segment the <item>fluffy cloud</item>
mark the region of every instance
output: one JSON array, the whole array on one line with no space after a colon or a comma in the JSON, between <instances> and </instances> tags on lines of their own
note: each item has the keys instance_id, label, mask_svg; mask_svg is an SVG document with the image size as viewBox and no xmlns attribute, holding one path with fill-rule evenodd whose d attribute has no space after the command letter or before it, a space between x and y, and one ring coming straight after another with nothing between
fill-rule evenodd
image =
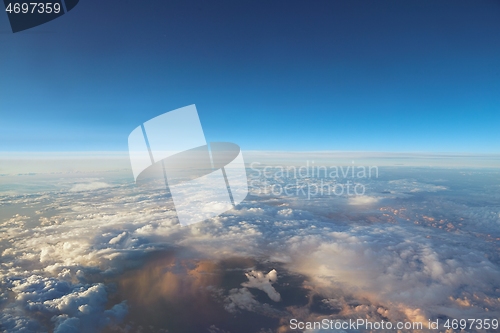
<instances>
[{"instance_id":1,"label":"fluffy cloud","mask_svg":"<svg viewBox=\"0 0 500 333\"><path fill-rule=\"evenodd\" d=\"M349 204L352 205L368 205L376 203L379 201L379 198L374 197L370 196L355 196L349 198Z\"/></svg>"},{"instance_id":2,"label":"fluffy cloud","mask_svg":"<svg viewBox=\"0 0 500 333\"><path fill-rule=\"evenodd\" d=\"M243 286L249 288L255 288L264 291L268 295L270 299L276 302L279 302L281 298L280 294L276 291L272 285L272 283L276 282L278 278L277 272L274 268L273 270L266 274L262 272L258 271L252 271L248 273L245 273L249 281L241 284Z\"/></svg>"},{"instance_id":3,"label":"fluffy cloud","mask_svg":"<svg viewBox=\"0 0 500 333\"><path fill-rule=\"evenodd\" d=\"M225 299L225 307L228 312L236 312L240 309L251 311L256 311L257 307L261 309L267 307L268 310L273 311L267 304L263 305L256 301L255 296L247 288L255 288L264 291L271 300L278 303L281 299L280 295L271 284L277 281L277 271L274 269L266 274L260 271L255 271L253 270L245 274L248 279L248 281L241 284L244 288L235 288L230 290L228 295Z\"/></svg>"},{"instance_id":4,"label":"fluffy cloud","mask_svg":"<svg viewBox=\"0 0 500 333\"><path fill-rule=\"evenodd\" d=\"M110 185L104 182L100 182L94 181L96 182L85 183L81 183L73 185L69 191L72 192L92 191L109 187Z\"/></svg>"},{"instance_id":5,"label":"fluffy cloud","mask_svg":"<svg viewBox=\"0 0 500 333\"><path fill-rule=\"evenodd\" d=\"M242 205L212 220L182 228L177 223L174 207L163 191L150 191L125 183L110 187L97 187L75 192L71 190L81 182L70 186L65 181L63 191L39 192L28 195L6 194L0 198L2 204L19 208L19 212L3 218L0 224L2 303L1 326L10 332L91 332L121 322L127 312L127 305L121 302L110 306L108 286L91 281L112 277L143 264L146 254L175 247L186 258L220 260L236 256L280 264L280 280L276 270L250 269L239 273L248 280L221 292L223 308L232 313L251 311L277 317L295 316L305 319L318 319L328 316L338 318L363 318L421 321L436 317L469 318L500 315L500 271L499 267L500 209L494 199L497 192L474 192L465 197L462 192L456 192L445 182L396 177L395 180L373 180L366 183L371 192L369 196L349 197L319 197L312 200L280 196L250 196ZM282 274L299 274L307 279L300 287L308 290L311 302L299 305L289 305L281 289ZM154 270L163 295L173 295L163 281L182 283L172 272L164 276ZM209 275L206 270L190 270L189 276L199 282ZM329 316L315 311L312 300L316 297ZM254 289L265 292L271 303L260 302ZM54 319L49 324L38 321L35 312ZM189 290L198 290L200 285L193 282Z\"/></svg>"},{"instance_id":6,"label":"fluffy cloud","mask_svg":"<svg viewBox=\"0 0 500 333\"><path fill-rule=\"evenodd\" d=\"M49 329L30 318L29 313L39 313L53 318L54 326L54 332L95 332L107 326L121 322L127 313L127 305L123 302L115 305L109 309L106 309L107 297L107 291L103 284L88 285L74 284L54 278L48 278L32 275L24 279L12 279L3 282L11 285L10 289L16 294L15 301L7 305L0 317L0 322L11 332L30 332L30 330L37 332L48 331Z\"/></svg>"},{"instance_id":7,"label":"fluffy cloud","mask_svg":"<svg viewBox=\"0 0 500 333\"><path fill-rule=\"evenodd\" d=\"M231 312L235 312L239 309L242 309L250 311L254 310L259 304L255 299L255 298L247 288L238 288L240 289L234 288L236 289L231 289L225 301L226 303L225 307L227 311Z\"/></svg>"}]
</instances>

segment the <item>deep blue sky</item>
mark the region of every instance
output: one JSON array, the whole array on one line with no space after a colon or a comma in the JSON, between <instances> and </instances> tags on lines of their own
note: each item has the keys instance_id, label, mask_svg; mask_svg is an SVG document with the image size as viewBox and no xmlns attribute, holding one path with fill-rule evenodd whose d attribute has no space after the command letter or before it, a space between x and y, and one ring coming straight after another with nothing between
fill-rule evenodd
<instances>
[{"instance_id":1,"label":"deep blue sky","mask_svg":"<svg viewBox=\"0 0 500 333\"><path fill-rule=\"evenodd\" d=\"M97 1L81 0L77 7L59 19L23 32L12 34L5 14L0 13L0 151L86 151L127 150L127 135L139 124L161 113L190 104L196 103L208 141L233 141L246 150L334 150L460 152L500 152L500 1L290 1L234 1L133 1L115 0Z\"/></svg>"}]
</instances>

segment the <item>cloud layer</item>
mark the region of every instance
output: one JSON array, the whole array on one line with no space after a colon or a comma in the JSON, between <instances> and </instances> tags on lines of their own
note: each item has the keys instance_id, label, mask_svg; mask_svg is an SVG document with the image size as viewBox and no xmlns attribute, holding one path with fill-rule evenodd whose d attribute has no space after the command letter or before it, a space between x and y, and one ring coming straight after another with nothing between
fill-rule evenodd
<instances>
[{"instance_id":1,"label":"cloud layer","mask_svg":"<svg viewBox=\"0 0 500 333\"><path fill-rule=\"evenodd\" d=\"M316 197L310 200L292 196L250 196L240 206L214 219L187 227L179 227L172 203L163 191L138 188L127 182L109 182L103 178L87 177L85 181L61 179L62 189L55 191L42 191L27 195L7 193L0 197L1 205L9 208L0 221L1 267L0 326L9 332L96 332L100 330L139 330L128 319L133 311L126 300L112 301L115 290L111 281L119 280L125 286L127 273L136 269L147 273L132 281L145 281L141 296L128 295L137 304L181 297L209 297L228 313L238 316L254 313L279 321L271 330L286 333L287 319L318 320L325 318L360 318L421 321L438 318L482 318L500 315L500 274L499 261L500 223L499 188L490 182L491 174L443 173L439 170L427 171L422 175L406 170L389 170L379 179L366 179L367 196ZM219 270L231 271L217 263L234 257L248 258L269 268L241 267L234 273L238 281L235 285L217 278ZM167 271L143 268L145 257L160 251L175 251L174 259L165 264ZM303 302L294 296L299 290L308 294ZM145 290L156 290L151 295Z\"/></svg>"}]
</instances>

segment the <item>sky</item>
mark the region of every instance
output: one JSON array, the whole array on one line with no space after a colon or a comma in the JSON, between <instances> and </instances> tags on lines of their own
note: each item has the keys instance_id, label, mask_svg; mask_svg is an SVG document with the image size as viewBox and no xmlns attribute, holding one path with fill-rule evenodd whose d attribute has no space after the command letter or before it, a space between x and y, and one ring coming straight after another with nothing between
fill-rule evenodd
<instances>
[{"instance_id":1,"label":"sky","mask_svg":"<svg viewBox=\"0 0 500 333\"><path fill-rule=\"evenodd\" d=\"M237 1L82 1L71 12L39 27L13 34L4 13L0 17L0 152L126 151L128 134L140 124L162 113L196 103L207 141L229 141L239 144L243 150L439 152L500 153L500 91L500 3L496 1Z\"/></svg>"}]
</instances>

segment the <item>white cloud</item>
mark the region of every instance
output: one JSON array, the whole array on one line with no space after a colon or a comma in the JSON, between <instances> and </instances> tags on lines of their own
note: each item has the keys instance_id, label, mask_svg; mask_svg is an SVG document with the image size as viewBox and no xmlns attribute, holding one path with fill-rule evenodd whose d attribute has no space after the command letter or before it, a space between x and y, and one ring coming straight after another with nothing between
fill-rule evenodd
<instances>
[{"instance_id":1,"label":"white cloud","mask_svg":"<svg viewBox=\"0 0 500 333\"><path fill-rule=\"evenodd\" d=\"M348 199L348 203L351 205L361 206L366 205L370 205L378 202L380 199L375 197L369 196L353 196L355 197L351 197Z\"/></svg>"},{"instance_id":2,"label":"white cloud","mask_svg":"<svg viewBox=\"0 0 500 333\"><path fill-rule=\"evenodd\" d=\"M281 296L275 289L272 285L272 283L276 282L278 278L277 276L277 272L274 268L273 270L266 274L260 271L252 271L245 274L250 281L242 283L242 286L249 288L255 288L264 291L269 297L272 301L278 302L281 300Z\"/></svg>"},{"instance_id":3,"label":"white cloud","mask_svg":"<svg viewBox=\"0 0 500 333\"><path fill-rule=\"evenodd\" d=\"M25 332L27 327L32 327L37 332L49 330L29 318L29 313L34 312L56 318L54 332L95 332L106 326L121 322L127 313L126 303L115 304L111 309L105 309L108 301L106 288L103 284L85 285L79 284L75 285L65 281L61 281L56 278L48 278L36 275L32 275L23 279L13 279L4 282L11 284L11 289L16 295L15 302L8 305L0 319L0 323L9 328L9 332Z\"/></svg>"},{"instance_id":4,"label":"white cloud","mask_svg":"<svg viewBox=\"0 0 500 333\"><path fill-rule=\"evenodd\" d=\"M236 209L212 220L182 228L178 226L172 204L166 200L163 193L144 191L133 186L95 187L103 190L88 195L68 191L35 194L31 196L10 195L0 198L8 205L41 207L35 221L49 221L36 226L24 213L4 220L0 225L0 237L3 243L0 276L4 285L16 295L14 301L8 301L5 292L2 297L5 307L0 318L0 323L13 332L38 332L40 328L32 316L35 310L58 317L50 329L67 332L76 327L80 330L97 329L120 321L126 311L126 304L118 304L107 310L108 295L104 285L86 283L86 273L108 275L123 272L123 259L141 261L145 253L170 246L186 249L185 255L220 259L237 256L280 262L288 272L305 276L308 290L336 304L342 317L363 316L377 318L382 315L392 320L410 319L421 320L443 315L460 318L489 314L498 316L500 309L499 292L500 269L495 259L498 252L495 241L500 229L498 207L469 206L453 199L436 197L426 202L411 201L411 196L427 192L446 195L445 186L421 183L410 180L368 184L392 193L347 199L341 198L322 198L306 201L295 198L251 198ZM227 292L224 305L228 311L273 311L258 302L252 293L252 287L264 291L273 303L285 298L274 287L277 280L276 269L266 273L255 270L247 273L248 281ZM366 215L360 215L359 205L369 206L363 213L376 221L368 224ZM303 309L286 309L311 317L316 316ZM453 233L438 228L449 223L455 226ZM349 297L363 304L353 306L347 301Z\"/></svg>"},{"instance_id":5,"label":"white cloud","mask_svg":"<svg viewBox=\"0 0 500 333\"><path fill-rule=\"evenodd\" d=\"M242 309L250 311L254 310L259 303L256 301L254 297L247 288L237 288L229 290L229 294L225 300L226 304L225 307L227 311L231 312L235 312L239 309Z\"/></svg>"},{"instance_id":6,"label":"white cloud","mask_svg":"<svg viewBox=\"0 0 500 333\"><path fill-rule=\"evenodd\" d=\"M122 233L115 237L111 239L110 238L109 244L113 245L114 244L120 243L127 235L127 232L122 232Z\"/></svg>"},{"instance_id":7,"label":"white cloud","mask_svg":"<svg viewBox=\"0 0 500 333\"><path fill-rule=\"evenodd\" d=\"M73 185L69 191L72 192L92 191L110 187L110 185L104 182L100 182L96 181L95 182L85 183L81 183Z\"/></svg>"}]
</instances>

